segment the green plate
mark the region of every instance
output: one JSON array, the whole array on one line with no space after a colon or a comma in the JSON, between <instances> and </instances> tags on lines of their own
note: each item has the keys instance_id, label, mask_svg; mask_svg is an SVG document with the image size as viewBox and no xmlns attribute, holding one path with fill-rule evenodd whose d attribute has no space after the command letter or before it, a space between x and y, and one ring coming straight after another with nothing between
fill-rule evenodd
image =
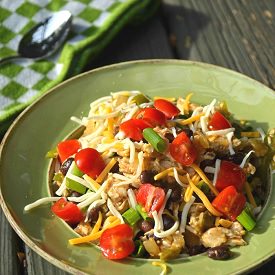
<instances>
[{"instance_id":1,"label":"green plate","mask_svg":"<svg viewBox=\"0 0 275 275\"><path fill-rule=\"evenodd\" d=\"M85 273L92 274L150 274L160 274L160 268L152 266L150 260L140 260L128 259L121 261L110 261L104 258L98 249L92 245L70 246L67 239L75 237L75 233L64 223L50 212L50 205L45 205L25 214L23 210L24 206L38 199L49 195L47 177L50 161L45 159L45 153L78 127L70 119L71 115L80 117L88 112L89 103L100 97L116 91L125 90L139 90L153 96L184 96L190 92L194 92L193 101L200 103L208 103L214 98L227 101L230 111L235 114L237 118L250 120L256 126L261 127L265 130L275 126L274 116L275 96L273 91L261 84L245 76L232 71L211 65L196 62L169 60L150 60L148 61L128 62L101 68L81 75L67 81L53 89L21 114L6 134L1 147L0 171L1 203L4 212L12 226L25 243L47 260L66 271L79 274ZM169 262L169 267L173 274L201 274L202 270L206 274L225 274L240 273L251 269L272 257L275 253L274 239L275 217L275 190L272 189L267 206L257 225L256 229L246 237L249 245L233 249L236 257L227 261L214 261L203 255L180 259Z\"/></svg>"}]
</instances>

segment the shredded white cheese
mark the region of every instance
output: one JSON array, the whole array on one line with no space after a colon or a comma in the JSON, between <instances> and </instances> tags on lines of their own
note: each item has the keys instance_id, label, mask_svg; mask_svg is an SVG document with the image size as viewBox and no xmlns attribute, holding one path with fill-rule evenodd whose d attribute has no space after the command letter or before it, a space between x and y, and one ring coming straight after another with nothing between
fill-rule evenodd
<instances>
[{"instance_id":1,"label":"shredded white cheese","mask_svg":"<svg viewBox=\"0 0 275 275\"><path fill-rule=\"evenodd\" d=\"M84 179L79 177L72 174L70 174L67 176L66 174L67 178L68 178L74 181L75 181L89 189L91 189L91 187L89 183L85 180Z\"/></svg>"},{"instance_id":2,"label":"shredded white cheese","mask_svg":"<svg viewBox=\"0 0 275 275\"><path fill-rule=\"evenodd\" d=\"M169 189L166 194L164 201L158 213L159 218L159 222L160 230L163 230L163 222L162 215L167 202L172 192L172 189Z\"/></svg>"},{"instance_id":3,"label":"shredded white cheese","mask_svg":"<svg viewBox=\"0 0 275 275\"><path fill-rule=\"evenodd\" d=\"M90 195L85 200L81 202L77 205L79 208L83 208L89 205L96 200L100 198L102 192L106 189L108 185L108 181L105 181L97 191L98 192L85 193Z\"/></svg>"},{"instance_id":4,"label":"shredded white cheese","mask_svg":"<svg viewBox=\"0 0 275 275\"><path fill-rule=\"evenodd\" d=\"M109 118L116 117L120 112L120 110L116 110L116 111L110 113L98 115L92 115L86 118L88 120L103 120Z\"/></svg>"},{"instance_id":5,"label":"shredded white cheese","mask_svg":"<svg viewBox=\"0 0 275 275\"><path fill-rule=\"evenodd\" d=\"M178 184L182 186L183 187L187 187L187 185L182 182L179 178L178 173L176 168L174 166L173 170L174 174L174 177Z\"/></svg>"},{"instance_id":6,"label":"shredded white cheese","mask_svg":"<svg viewBox=\"0 0 275 275\"><path fill-rule=\"evenodd\" d=\"M264 141L264 140L266 136L266 135L262 128L256 128L256 130L260 133L262 141Z\"/></svg>"},{"instance_id":7,"label":"shredded white cheese","mask_svg":"<svg viewBox=\"0 0 275 275\"><path fill-rule=\"evenodd\" d=\"M70 166L65 177L64 178L60 186L56 192L55 193L56 195L61 196L62 196L63 193L66 189L66 177L72 174L71 173L71 172L75 164L75 162L73 161Z\"/></svg>"},{"instance_id":8,"label":"shredded white cheese","mask_svg":"<svg viewBox=\"0 0 275 275\"><path fill-rule=\"evenodd\" d=\"M207 123L208 119L206 116L202 116L201 118L200 116L200 122L201 128L203 133L206 133L208 129Z\"/></svg>"},{"instance_id":9,"label":"shredded white cheese","mask_svg":"<svg viewBox=\"0 0 275 275\"><path fill-rule=\"evenodd\" d=\"M183 208L181 218L181 222L180 227L179 229L180 233L185 232L185 228L186 226L188 213L191 206L194 202L195 201L195 197L193 195L188 202L187 201Z\"/></svg>"},{"instance_id":10,"label":"shredded white cheese","mask_svg":"<svg viewBox=\"0 0 275 275\"><path fill-rule=\"evenodd\" d=\"M135 195L133 189L129 188L127 191L128 198L130 207L134 209L136 208L137 203Z\"/></svg>"},{"instance_id":11,"label":"shredded white cheese","mask_svg":"<svg viewBox=\"0 0 275 275\"><path fill-rule=\"evenodd\" d=\"M234 155L235 153L234 148L233 150L232 138L234 134L234 132L230 132L226 134L226 137L228 141L228 144L230 155Z\"/></svg>"},{"instance_id":12,"label":"shredded white cheese","mask_svg":"<svg viewBox=\"0 0 275 275\"><path fill-rule=\"evenodd\" d=\"M131 109L127 115L123 118L121 122L124 122L132 118L137 111L138 111L139 107L137 106L136 106L132 108Z\"/></svg>"},{"instance_id":13,"label":"shredded white cheese","mask_svg":"<svg viewBox=\"0 0 275 275\"><path fill-rule=\"evenodd\" d=\"M125 145L129 145L128 146L130 150L130 154L129 161L130 164L134 163L135 159L135 146L133 142L128 138L127 137L124 141ZM127 148L128 147L124 148L127 149Z\"/></svg>"},{"instance_id":14,"label":"shredded white cheese","mask_svg":"<svg viewBox=\"0 0 275 275\"><path fill-rule=\"evenodd\" d=\"M204 170L204 172L209 173L210 173L214 174L216 170L215 168L210 166L206 166Z\"/></svg>"},{"instance_id":15,"label":"shredded white cheese","mask_svg":"<svg viewBox=\"0 0 275 275\"><path fill-rule=\"evenodd\" d=\"M58 201L58 200L62 198L60 197L47 197L39 199L32 203L27 205L24 207L24 211L28 211L36 207L46 203Z\"/></svg>"},{"instance_id":16,"label":"shredded white cheese","mask_svg":"<svg viewBox=\"0 0 275 275\"><path fill-rule=\"evenodd\" d=\"M72 120L70 121L73 121L81 125L84 125L82 120L74 116L73 115L70 119Z\"/></svg>"},{"instance_id":17,"label":"shredded white cheese","mask_svg":"<svg viewBox=\"0 0 275 275\"><path fill-rule=\"evenodd\" d=\"M156 211L153 211L152 214L155 222L154 231L154 235L159 238L163 238L173 234L177 231L179 225L179 221L175 221L174 225L169 229L165 231L158 231L157 229L157 225L159 228L159 219L158 215Z\"/></svg>"},{"instance_id":18,"label":"shredded white cheese","mask_svg":"<svg viewBox=\"0 0 275 275\"><path fill-rule=\"evenodd\" d=\"M121 223L124 224L124 221L122 216L119 212L115 207L110 199L108 197L107 204L107 205L111 213L115 216L120 219Z\"/></svg>"},{"instance_id":19,"label":"shredded white cheese","mask_svg":"<svg viewBox=\"0 0 275 275\"><path fill-rule=\"evenodd\" d=\"M68 200L74 202L81 202L85 200L91 196L91 194L94 194L94 192L88 192L83 195L78 197L67 197Z\"/></svg>"},{"instance_id":20,"label":"shredded white cheese","mask_svg":"<svg viewBox=\"0 0 275 275\"><path fill-rule=\"evenodd\" d=\"M246 162L252 153L256 151L252 150L250 151L249 151L243 159L240 165L239 166L240 168L244 168L244 167L246 163Z\"/></svg>"},{"instance_id":21,"label":"shredded white cheese","mask_svg":"<svg viewBox=\"0 0 275 275\"><path fill-rule=\"evenodd\" d=\"M178 137L177 136L176 130L175 127L172 127L171 130L174 138Z\"/></svg>"},{"instance_id":22,"label":"shredded white cheese","mask_svg":"<svg viewBox=\"0 0 275 275\"><path fill-rule=\"evenodd\" d=\"M222 136L227 134L231 132L234 132L235 130L235 128L229 128L221 130L207 131L205 134L209 136L214 135L220 135Z\"/></svg>"},{"instance_id":23,"label":"shredded white cheese","mask_svg":"<svg viewBox=\"0 0 275 275\"><path fill-rule=\"evenodd\" d=\"M95 201L88 207L86 214L86 216L84 221L87 222L89 219L89 214L91 210L91 209L96 208L104 204L106 201L105 199L99 199Z\"/></svg>"},{"instance_id":24,"label":"shredded white cheese","mask_svg":"<svg viewBox=\"0 0 275 275\"><path fill-rule=\"evenodd\" d=\"M215 171L214 175L213 184L215 187L217 179L220 169L221 161L220 159L216 159L215 166Z\"/></svg>"}]
</instances>

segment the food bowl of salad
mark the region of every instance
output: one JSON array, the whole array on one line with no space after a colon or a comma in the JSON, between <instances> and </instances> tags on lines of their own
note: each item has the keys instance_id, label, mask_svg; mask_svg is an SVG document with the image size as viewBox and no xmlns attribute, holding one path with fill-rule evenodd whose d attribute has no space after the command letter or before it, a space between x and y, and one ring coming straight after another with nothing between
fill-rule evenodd
<instances>
[{"instance_id":1,"label":"food bowl of salad","mask_svg":"<svg viewBox=\"0 0 275 275\"><path fill-rule=\"evenodd\" d=\"M57 266L72 273L85 274L122 274L148 272L156 274L169 272L176 274L182 270L199 275L202 264L207 272L228 274L246 272L255 268L274 255L274 247L270 241L274 224L275 192L272 187L274 163L275 123L271 113L275 98L274 92L265 86L241 74L212 65L189 61L163 60L149 60L123 63L100 68L68 80L50 91L21 114L6 134L1 150L1 205L10 223L22 239L40 255ZM14 196L15 189L20 196Z\"/></svg>"}]
</instances>

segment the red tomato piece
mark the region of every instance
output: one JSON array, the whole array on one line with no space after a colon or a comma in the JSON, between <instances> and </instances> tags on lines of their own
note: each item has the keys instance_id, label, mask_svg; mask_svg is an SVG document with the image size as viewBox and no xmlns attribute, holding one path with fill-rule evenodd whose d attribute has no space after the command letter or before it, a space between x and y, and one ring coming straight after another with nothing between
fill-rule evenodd
<instances>
[{"instance_id":1,"label":"red tomato piece","mask_svg":"<svg viewBox=\"0 0 275 275\"><path fill-rule=\"evenodd\" d=\"M63 163L66 159L72 155L74 155L81 147L81 145L79 141L75 139L70 139L72 140L67 140L60 142L57 146L57 151L61 162Z\"/></svg>"},{"instance_id":2,"label":"red tomato piece","mask_svg":"<svg viewBox=\"0 0 275 275\"><path fill-rule=\"evenodd\" d=\"M83 218L83 215L81 211L77 206L77 205L71 202L66 201L64 198L61 198L53 204L51 208L52 212L60 218L70 224L76 224L80 222Z\"/></svg>"},{"instance_id":3,"label":"red tomato piece","mask_svg":"<svg viewBox=\"0 0 275 275\"><path fill-rule=\"evenodd\" d=\"M165 193L163 189L159 187L156 187L151 184L147 183L141 185L136 194L136 198L138 203L144 207L146 212L151 216L152 212L156 210L157 211L159 211L164 201L165 197Z\"/></svg>"},{"instance_id":4,"label":"red tomato piece","mask_svg":"<svg viewBox=\"0 0 275 275\"><path fill-rule=\"evenodd\" d=\"M105 164L103 159L98 151L92 148L86 148L77 152L75 156L75 162L77 166L81 171L89 176L94 179L100 174L105 167Z\"/></svg>"},{"instance_id":5,"label":"red tomato piece","mask_svg":"<svg viewBox=\"0 0 275 275\"><path fill-rule=\"evenodd\" d=\"M165 125L166 121L166 118L164 114L160 111L156 109L152 108L145 108L141 111L140 111L137 118L142 118L147 121L153 126L161 125Z\"/></svg>"},{"instance_id":6,"label":"red tomato piece","mask_svg":"<svg viewBox=\"0 0 275 275\"><path fill-rule=\"evenodd\" d=\"M131 119L124 122L120 125L120 129L127 137L133 139L131 140L139 141L143 139L142 131L139 129L133 121L133 119Z\"/></svg>"},{"instance_id":7,"label":"red tomato piece","mask_svg":"<svg viewBox=\"0 0 275 275\"><path fill-rule=\"evenodd\" d=\"M136 141L139 141L143 139L142 131L146 128L149 128L153 126L147 121L142 119L131 119L124 122L120 125L120 130L125 133L126 136Z\"/></svg>"},{"instance_id":8,"label":"red tomato piece","mask_svg":"<svg viewBox=\"0 0 275 275\"><path fill-rule=\"evenodd\" d=\"M100 247L102 251L103 255L109 259L121 259L125 258L131 254L134 251L135 247L133 239L133 231L131 227L129 225L125 224L120 224L116 226L109 229L106 229L102 234L100 238Z\"/></svg>"},{"instance_id":9,"label":"red tomato piece","mask_svg":"<svg viewBox=\"0 0 275 275\"><path fill-rule=\"evenodd\" d=\"M232 127L231 124L220 112L216 111L211 118L209 122L208 126L210 130L220 130L230 128Z\"/></svg>"},{"instance_id":10,"label":"red tomato piece","mask_svg":"<svg viewBox=\"0 0 275 275\"><path fill-rule=\"evenodd\" d=\"M181 132L171 143L169 148L171 156L178 162L184 166L188 166L192 164L195 160L197 156L197 152L194 145L192 143L188 136L187 136L185 132Z\"/></svg>"},{"instance_id":11,"label":"red tomato piece","mask_svg":"<svg viewBox=\"0 0 275 275\"><path fill-rule=\"evenodd\" d=\"M244 184L246 180L246 176L245 173L242 168L241 168L236 164L232 162L223 160L221 163L220 169L218 174L216 183L215 187L216 187L218 191L221 191L228 186L231 185L235 186L235 187L238 191L242 191Z\"/></svg>"},{"instance_id":12,"label":"red tomato piece","mask_svg":"<svg viewBox=\"0 0 275 275\"><path fill-rule=\"evenodd\" d=\"M222 213L232 221L236 220L237 216L241 213L244 208L246 203L246 199L244 195L242 193L238 193L236 189L232 184L221 191L218 195L213 201L212 204L218 211Z\"/></svg>"},{"instance_id":13,"label":"red tomato piece","mask_svg":"<svg viewBox=\"0 0 275 275\"><path fill-rule=\"evenodd\" d=\"M160 111L169 119L176 116L180 113L180 110L172 103L164 99L158 99L154 101L154 105L156 109Z\"/></svg>"},{"instance_id":14,"label":"red tomato piece","mask_svg":"<svg viewBox=\"0 0 275 275\"><path fill-rule=\"evenodd\" d=\"M153 126L149 121L142 119L132 119L133 123L141 130L143 131L143 130L147 128L151 128Z\"/></svg>"}]
</instances>

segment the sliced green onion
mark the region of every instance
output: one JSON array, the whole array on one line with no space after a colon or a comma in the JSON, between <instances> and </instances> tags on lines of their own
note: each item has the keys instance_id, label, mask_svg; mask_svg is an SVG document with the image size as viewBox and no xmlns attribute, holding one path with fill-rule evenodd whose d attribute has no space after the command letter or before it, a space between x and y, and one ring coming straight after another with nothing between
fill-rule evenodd
<instances>
[{"instance_id":1,"label":"sliced green onion","mask_svg":"<svg viewBox=\"0 0 275 275\"><path fill-rule=\"evenodd\" d=\"M147 212L144 211L142 206L138 204L136 205L136 209L140 215L144 220L147 220L152 219L148 216Z\"/></svg>"},{"instance_id":2,"label":"sliced green onion","mask_svg":"<svg viewBox=\"0 0 275 275\"><path fill-rule=\"evenodd\" d=\"M77 192L81 194L84 194L86 191L86 187L84 186L78 182L67 177L66 178L66 186L67 188Z\"/></svg>"},{"instance_id":3,"label":"sliced green onion","mask_svg":"<svg viewBox=\"0 0 275 275\"><path fill-rule=\"evenodd\" d=\"M134 226L141 218L138 212L134 209L133 208L129 208L127 211L122 214L122 216L129 225Z\"/></svg>"},{"instance_id":4,"label":"sliced green onion","mask_svg":"<svg viewBox=\"0 0 275 275\"><path fill-rule=\"evenodd\" d=\"M197 187L207 195L208 195L212 192L211 191L208 185L202 180L197 184Z\"/></svg>"},{"instance_id":5,"label":"sliced green onion","mask_svg":"<svg viewBox=\"0 0 275 275\"><path fill-rule=\"evenodd\" d=\"M148 97L147 97L143 94L138 94L131 100L134 102L138 105L143 104L141 103L146 103L150 101Z\"/></svg>"},{"instance_id":6,"label":"sliced green onion","mask_svg":"<svg viewBox=\"0 0 275 275\"><path fill-rule=\"evenodd\" d=\"M45 157L48 158L56 158L58 156L57 149L55 148L51 150L46 153Z\"/></svg>"},{"instance_id":7,"label":"sliced green onion","mask_svg":"<svg viewBox=\"0 0 275 275\"><path fill-rule=\"evenodd\" d=\"M145 255L146 251L141 240L136 240L135 242L134 240L135 248L135 249L133 253L132 252L132 256L137 258L141 258Z\"/></svg>"},{"instance_id":8,"label":"sliced green onion","mask_svg":"<svg viewBox=\"0 0 275 275\"><path fill-rule=\"evenodd\" d=\"M143 137L153 146L156 151L161 153L165 151L167 147L167 143L151 128L147 128L143 130Z\"/></svg>"},{"instance_id":9,"label":"sliced green onion","mask_svg":"<svg viewBox=\"0 0 275 275\"><path fill-rule=\"evenodd\" d=\"M71 165L73 165L71 172L71 174L75 175L76 176L81 177L85 174L83 172L79 170L79 169L75 163L74 161Z\"/></svg>"},{"instance_id":10,"label":"sliced green onion","mask_svg":"<svg viewBox=\"0 0 275 275\"><path fill-rule=\"evenodd\" d=\"M246 209L244 209L241 213L237 218L237 219L241 224L247 231L250 231L255 227L256 223L256 222Z\"/></svg>"}]
</instances>

